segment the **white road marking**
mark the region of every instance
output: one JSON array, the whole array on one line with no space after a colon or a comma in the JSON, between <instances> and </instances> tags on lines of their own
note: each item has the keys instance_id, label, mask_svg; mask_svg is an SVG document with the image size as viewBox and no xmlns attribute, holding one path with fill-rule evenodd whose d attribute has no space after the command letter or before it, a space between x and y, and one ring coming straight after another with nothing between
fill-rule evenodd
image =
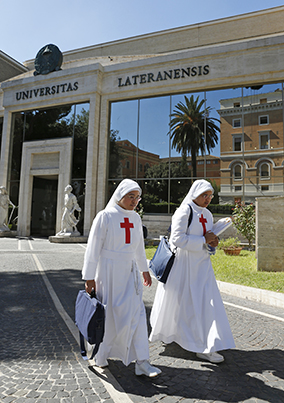
<instances>
[{"instance_id":1,"label":"white road marking","mask_svg":"<svg viewBox=\"0 0 284 403\"><path fill-rule=\"evenodd\" d=\"M250 308L245 307L233 304L234 303L224 302L223 301L224 305L226 305L246 311L263 316L268 317L268 318L284 322L284 318L279 317L274 315L268 314L267 313L255 310L254 310Z\"/></svg>"}]
</instances>

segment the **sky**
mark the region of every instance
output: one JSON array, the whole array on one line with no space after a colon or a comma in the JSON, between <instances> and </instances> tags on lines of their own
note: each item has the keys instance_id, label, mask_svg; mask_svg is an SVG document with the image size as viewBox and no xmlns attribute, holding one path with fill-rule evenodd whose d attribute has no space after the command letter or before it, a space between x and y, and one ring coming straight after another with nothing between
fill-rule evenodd
<instances>
[{"instance_id":1,"label":"sky","mask_svg":"<svg viewBox=\"0 0 284 403\"><path fill-rule=\"evenodd\" d=\"M44 2L37 0L0 0L1 20L1 34L0 49L13 58L20 62L35 58L38 51L47 44L51 43L57 45L62 52L125 38L179 27L251 12L284 5L284 1L270 0L193 0L106 0L51 0Z\"/></svg>"}]
</instances>

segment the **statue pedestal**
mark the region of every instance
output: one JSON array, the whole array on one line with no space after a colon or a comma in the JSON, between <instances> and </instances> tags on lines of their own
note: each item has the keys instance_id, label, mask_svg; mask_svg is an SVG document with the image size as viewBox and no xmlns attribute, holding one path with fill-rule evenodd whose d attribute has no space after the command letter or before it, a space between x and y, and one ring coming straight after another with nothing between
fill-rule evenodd
<instances>
[{"instance_id":1,"label":"statue pedestal","mask_svg":"<svg viewBox=\"0 0 284 403\"><path fill-rule=\"evenodd\" d=\"M61 235L49 236L49 241L52 243L87 243L88 237L86 236L76 235L68 234L64 234L66 235Z\"/></svg>"}]
</instances>

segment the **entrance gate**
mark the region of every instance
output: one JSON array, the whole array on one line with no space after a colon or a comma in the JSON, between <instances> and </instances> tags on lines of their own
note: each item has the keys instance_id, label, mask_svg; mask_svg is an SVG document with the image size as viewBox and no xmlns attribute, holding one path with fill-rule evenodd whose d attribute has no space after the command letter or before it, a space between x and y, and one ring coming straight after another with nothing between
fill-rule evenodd
<instances>
[{"instance_id":1,"label":"entrance gate","mask_svg":"<svg viewBox=\"0 0 284 403\"><path fill-rule=\"evenodd\" d=\"M60 231L62 213L62 209L64 204L64 188L70 183L71 173L72 138L61 138L49 140L25 142L23 146L20 184L19 203L18 226L18 235L23 236L36 235L40 235L44 236L53 235Z\"/></svg>"},{"instance_id":2,"label":"entrance gate","mask_svg":"<svg viewBox=\"0 0 284 403\"><path fill-rule=\"evenodd\" d=\"M53 179L48 176L44 178L35 176L33 180L32 207L31 205L31 236L47 236L54 235L56 231L56 217L57 197L58 179Z\"/></svg>"}]
</instances>

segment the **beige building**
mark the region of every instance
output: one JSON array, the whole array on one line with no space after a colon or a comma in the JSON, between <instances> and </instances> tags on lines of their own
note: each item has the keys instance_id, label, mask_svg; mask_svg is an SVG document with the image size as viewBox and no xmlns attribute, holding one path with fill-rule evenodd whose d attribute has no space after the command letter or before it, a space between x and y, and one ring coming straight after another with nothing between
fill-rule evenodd
<instances>
[{"instance_id":1,"label":"beige building","mask_svg":"<svg viewBox=\"0 0 284 403\"><path fill-rule=\"evenodd\" d=\"M44 70L40 74L33 75L39 60L29 60L24 63L10 63L12 59L0 53L1 64L12 74L1 78L0 97L0 127L2 126L0 167L0 184L7 187L11 199L18 207L17 233L24 236L37 234L52 235L59 231L65 185L71 182L82 209L80 220L80 232L87 236L95 214L105 206L109 192L123 176L110 177L109 173L117 170L109 165L120 163L115 143L119 139L127 140L139 150L164 158L179 156L169 142L169 117L178 102L183 101L185 94L204 99L210 108L210 116L219 120L220 100L246 96L245 89L261 85L266 93L273 92L279 87L282 98L284 74L284 6L253 13L192 25L64 52L61 68L51 72ZM280 145L282 125L277 152L276 171L283 175L283 139ZM135 176L143 184L144 178L140 176L138 170L140 165L138 153ZM176 198L169 191L163 201L169 203ZM51 52L43 45L45 51L41 56L49 58ZM258 169L259 165L251 161L248 168ZM266 155L272 161L271 148ZM116 133L118 137L112 138L110 133ZM234 191L230 188L223 191Z\"/></svg>"},{"instance_id":2,"label":"beige building","mask_svg":"<svg viewBox=\"0 0 284 403\"><path fill-rule=\"evenodd\" d=\"M256 197L267 196L284 196L284 178L283 173L284 163L283 152L284 148L283 123L283 93L282 84L272 92L265 93L261 88L254 89L251 94L242 97L220 100L221 138L221 190L219 194L222 203L233 203L237 200L244 198L245 201L254 203Z\"/></svg>"}]
</instances>

